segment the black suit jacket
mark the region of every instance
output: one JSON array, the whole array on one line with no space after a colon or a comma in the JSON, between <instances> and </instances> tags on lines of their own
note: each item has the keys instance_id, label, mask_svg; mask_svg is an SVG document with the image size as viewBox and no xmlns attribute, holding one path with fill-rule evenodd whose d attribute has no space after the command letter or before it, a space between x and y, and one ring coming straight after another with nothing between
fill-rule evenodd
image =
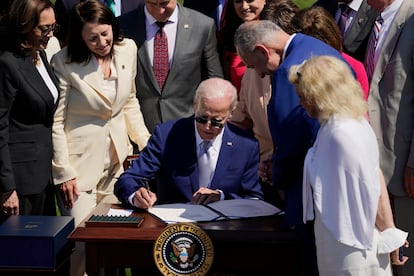
<instances>
[{"instance_id":1,"label":"black suit jacket","mask_svg":"<svg viewBox=\"0 0 414 276\"><path fill-rule=\"evenodd\" d=\"M352 24L343 39L343 48L344 52L361 61L364 61L367 46L370 34L374 23L377 16L378 16L378 12L373 9L367 4L366 0L364 0L361 5ZM331 0L319 0L313 5L321 6L328 10L334 18L337 10L337 1Z\"/></svg>"},{"instance_id":2,"label":"black suit jacket","mask_svg":"<svg viewBox=\"0 0 414 276\"><path fill-rule=\"evenodd\" d=\"M51 180L52 144L52 125L57 103L55 103L52 95L33 63L31 57L18 57L10 52L1 52L0 57L0 192L3 193L16 189L19 195L36 194L42 192ZM56 85L57 83L48 63L44 52L41 50L41 57L49 74Z\"/></svg>"},{"instance_id":3,"label":"black suit jacket","mask_svg":"<svg viewBox=\"0 0 414 276\"><path fill-rule=\"evenodd\" d=\"M56 20L60 27L58 32L54 35L63 43L66 39L69 23L69 15L72 8L78 3L83 0L56 0L54 7L55 12ZM129 12L139 7L140 6L144 5L144 0L122 0L121 5L121 14Z\"/></svg>"},{"instance_id":4,"label":"black suit jacket","mask_svg":"<svg viewBox=\"0 0 414 276\"><path fill-rule=\"evenodd\" d=\"M193 112L193 99L196 88L202 80L213 77L223 77L223 74L217 50L216 29L214 20L200 13L177 4L178 14L176 41L172 63L162 92L159 88L155 78L151 61L149 57L146 39L146 28L144 6L119 17L121 30L125 36L133 39L138 47L138 55L136 84L137 94L148 131L152 132L157 124L179 118L190 116Z\"/></svg>"}]
</instances>

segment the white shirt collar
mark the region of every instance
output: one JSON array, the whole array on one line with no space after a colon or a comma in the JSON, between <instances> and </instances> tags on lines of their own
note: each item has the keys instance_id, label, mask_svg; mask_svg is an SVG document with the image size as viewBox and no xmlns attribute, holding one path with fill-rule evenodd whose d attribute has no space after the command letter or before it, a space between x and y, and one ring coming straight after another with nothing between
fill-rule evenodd
<instances>
[{"instance_id":1,"label":"white shirt collar","mask_svg":"<svg viewBox=\"0 0 414 276\"><path fill-rule=\"evenodd\" d=\"M145 6L144 11L146 19L150 25L156 24L157 20L148 12L146 5ZM169 18L167 22L168 23L174 23L178 22L178 4Z\"/></svg>"},{"instance_id":2,"label":"white shirt collar","mask_svg":"<svg viewBox=\"0 0 414 276\"><path fill-rule=\"evenodd\" d=\"M395 1L384 9L380 14L384 21L384 23L391 22L394 18L398 11L404 0L395 0Z\"/></svg>"},{"instance_id":3,"label":"white shirt collar","mask_svg":"<svg viewBox=\"0 0 414 276\"><path fill-rule=\"evenodd\" d=\"M344 4L348 5L348 7L355 11L358 11L360 7L362 4L363 0L354 0L349 3L343 2L338 2L338 8L339 6L339 5Z\"/></svg>"},{"instance_id":4,"label":"white shirt collar","mask_svg":"<svg viewBox=\"0 0 414 276\"><path fill-rule=\"evenodd\" d=\"M295 34L290 35L289 39L288 39L283 51L281 63L285 58L285 56L288 48L291 42L295 36L297 34L293 33Z\"/></svg>"}]
</instances>

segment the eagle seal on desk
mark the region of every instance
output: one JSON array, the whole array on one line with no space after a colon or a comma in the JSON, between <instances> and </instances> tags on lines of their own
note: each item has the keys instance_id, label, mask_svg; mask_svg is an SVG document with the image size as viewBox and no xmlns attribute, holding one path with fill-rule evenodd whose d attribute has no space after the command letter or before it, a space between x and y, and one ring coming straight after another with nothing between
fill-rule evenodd
<instances>
[{"instance_id":1,"label":"eagle seal on desk","mask_svg":"<svg viewBox=\"0 0 414 276\"><path fill-rule=\"evenodd\" d=\"M179 264L181 268L185 268L192 267L194 263L198 258L198 254L193 254L195 253L196 243L192 243L191 239L185 238L181 238L177 239L177 241L171 242L172 247L173 251L170 257L172 261Z\"/></svg>"},{"instance_id":2,"label":"eagle seal on desk","mask_svg":"<svg viewBox=\"0 0 414 276\"><path fill-rule=\"evenodd\" d=\"M154 259L158 269L164 275L205 275L211 267L214 254L213 244L208 235L199 227L191 223L177 223L168 225L158 237L154 245Z\"/></svg>"}]
</instances>

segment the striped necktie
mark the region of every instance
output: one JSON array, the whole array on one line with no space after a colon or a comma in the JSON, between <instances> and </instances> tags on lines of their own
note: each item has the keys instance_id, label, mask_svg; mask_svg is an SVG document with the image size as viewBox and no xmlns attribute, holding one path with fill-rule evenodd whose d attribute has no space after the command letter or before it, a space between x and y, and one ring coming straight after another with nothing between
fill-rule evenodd
<instances>
[{"instance_id":1,"label":"striped necktie","mask_svg":"<svg viewBox=\"0 0 414 276\"><path fill-rule=\"evenodd\" d=\"M365 60L365 66L367 73L367 75L370 82L371 80L375 69L376 61L376 55L377 47L379 36L380 31L384 21L380 14L376 19L369 39L366 57Z\"/></svg>"}]
</instances>

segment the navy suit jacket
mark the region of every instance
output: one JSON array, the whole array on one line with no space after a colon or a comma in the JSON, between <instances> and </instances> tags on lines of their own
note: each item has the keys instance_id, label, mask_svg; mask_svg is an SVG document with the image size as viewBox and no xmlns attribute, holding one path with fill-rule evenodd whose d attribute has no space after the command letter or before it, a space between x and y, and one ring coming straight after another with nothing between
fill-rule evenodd
<instances>
[{"instance_id":1,"label":"navy suit jacket","mask_svg":"<svg viewBox=\"0 0 414 276\"><path fill-rule=\"evenodd\" d=\"M41 193L51 181L51 172L53 151L52 146L52 127L55 111L57 106L51 93L35 66L30 56L24 57L19 57L10 52L6 51L0 54L0 193L16 190L19 195L28 195ZM52 80L57 87L57 82L46 58L44 51L40 51L41 58Z\"/></svg>"},{"instance_id":2,"label":"navy suit jacket","mask_svg":"<svg viewBox=\"0 0 414 276\"><path fill-rule=\"evenodd\" d=\"M129 169L121 175L115 186L115 195L125 204L129 204L128 197L140 187L145 186L145 179L157 179L156 192L158 200L157 204L184 202L191 201L193 193L199 189L199 172L197 164L194 116L184 118L157 125L153 134L147 145ZM262 192L259 183L258 169L259 161L259 151L257 139L233 125L227 124L224 130L222 144L218 159L216 169L210 187L212 189L219 189L223 191L226 199L252 197L263 198Z\"/></svg>"},{"instance_id":3,"label":"navy suit jacket","mask_svg":"<svg viewBox=\"0 0 414 276\"><path fill-rule=\"evenodd\" d=\"M274 184L280 189L285 189L286 209L286 217L288 224L298 225L302 223L302 186L303 164L305 156L308 150L314 143L319 127L318 119L310 118L305 110L300 104L294 85L290 83L288 79L290 66L299 64L313 56L328 55L343 59L340 53L331 47L317 39L303 34L298 33L292 40L286 51L285 56L280 65L273 75L272 86L272 95L268 105L268 120L273 142L276 149L273 159L273 172L272 176Z\"/></svg>"}]
</instances>

